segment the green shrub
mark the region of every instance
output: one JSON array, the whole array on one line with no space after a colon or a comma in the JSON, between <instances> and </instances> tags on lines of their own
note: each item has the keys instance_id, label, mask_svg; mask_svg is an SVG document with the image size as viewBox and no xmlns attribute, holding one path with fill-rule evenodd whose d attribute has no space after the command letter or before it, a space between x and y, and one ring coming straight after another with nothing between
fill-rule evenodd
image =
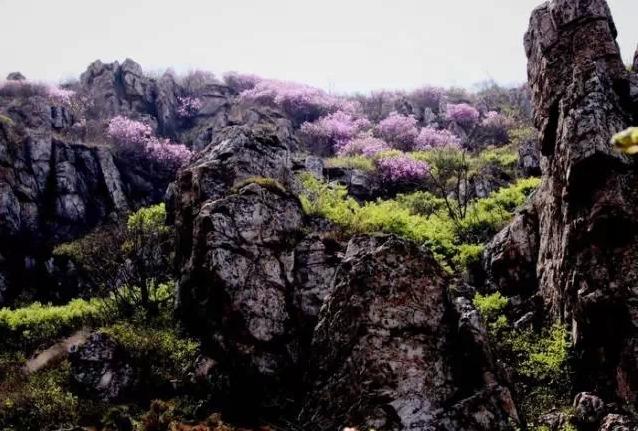
<instances>
[{"instance_id":1,"label":"green shrub","mask_svg":"<svg viewBox=\"0 0 638 431\"><path fill-rule=\"evenodd\" d=\"M137 302L129 304L131 311L140 308L151 314L156 313L158 305L151 301L151 290L172 278L172 262L174 253L172 227L165 225L166 213L164 203L137 210L128 216L125 224L121 223L103 227L75 241L57 246L53 252L56 257L73 261L93 287L105 295L113 292L138 291L139 295L127 297L137 298Z\"/></svg>"},{"instance_id":2,"label":"green shrub","mask_svg":"<svg viewBox=\"0 0 638 431\"><path fill-rule=\"evenodd\" d=\"M474 305L484 318L488 321L492 321L497 319L507 305L508 303L508 299L502 296L500 292L487 295L483 295L479 293L476 294L473 300Z\"/></svg>"},{"instance_id":3,"label":"green shrub","mask_svg":"<svg viewBox=\"0 0 638 431\"><path fill-rule=\"evenodd\" d=\"M189 367L193 364L196 357L199 344L191 339L183 337L175 327L170 327L166 324L156 324L146 321L138 322L120 322L110 326L103 327L100 331L106 334L125 351L129 354L136 363L148 365L150 367L148 377L154 381L168 381L177 377L183 377Z\"/></svg>"},{"instance_id":4,"label":"green shrub","mask_svg":"<svg viewBox=\"0 0 638 431\"><path fill-rule=\"evenodd\" d=\"M395 199L400 206L406 208L413 214L417 215L428 216L443 210L445 210L445 200L427 191L418 191L407 194L398 194Z\"/></svg>"},{"instance_id":5,"label":"green shrub","mask_svg":"<svg viewBox=\"0 0 638 431\"><path fill-rule=\"evenodd\" d=\"M376 170L373 159L365 156L341 156L339 157L333 157L326 159L324 163L325 167L330 168L334 168L357 169L368 172Z\"/></svg>"},{"instance_id":6,"label":"green shrub","mask_svg":"<svg viewBox=\"0 0 638 431\"><path fill-rule=\"evenodd\" d=\"M516 207L522 204L531 192L538 185L539 180L533 178L522 180L507 188L501 189L489 197L472 203L468 207L466 217L460 220L454 220L444 208L426 216L417 213L416 202L424 203L428 198L421 192L413 198L412 194L404 195L396 200L382 200L360 204L348 196L345 187L338 185L325 183L306 173L300 176L304 191L300 197L304 209L307 214L325 217L340 226L349 234L374 232L378 231L392 233L413 240L430 248L434 255L444 267L451 269L477 259L481 252L481 244L489 239L510 220Z\"/></svg>"},{"instance_id":7,"label":"green shrub","mask_svg":"<svg viewBox=\"0 0 638 431\"><path fill-rule=\"evenodd\" d=\"M520 411L527 420L529 425L533 425L541 414L545 413L552 408L569 405L571 401L570 370L570 345L566 328L560 323L534 331L530 329L520 330L512 327L503 313L509 300L498 293L488 295L477 294L474 299L474 304L485 320L489 332L493 347L501 361L507 364L511 371L515 389L519 397ZM532 426L531 429L539 429Z\"/></svg>"},{"instance_id":8,"label":"green shrub","mask_svg":"<svg viewBox=\"0 0 638 431\"><path fill-rule=\"evenodd\" d=\"M513 176L518 162L518 153L512 144L500 147L486 149L480 152L471 162L473 172L477 172L488 166L495 166L500 168L509 173Z\"/></svg>"},{"instance_id":9,"label":"green shrub","mask_svg":"<svg viewBox=\"0 0 638 431\"><path fill-rule=\"evenodd\" d=\"M68 389L70 367L66 361L52 369L43 370L26 376L17 369L0 383L0 429L20 431L37 431L48 429L53 425L73 425L77 423L78 417L78 400Z\"/></svg>"},{"instance_id":10,"label":"green shrub","mask_svg":"<svg viewBox=\"0 0 638 431\"><path fill-rule=\"evenodd\" d=\"M102 310L101 300L95 299L88 300L74 299L66 305L58 306L44 305L37 302L23 308L13 309L6 308L0 309L0 333L2 337L0 345L10 348L17 348L27 352L36 348L42 344L68 334L84 325L94 322L100 318Z\"/></svg>"}]
</instances>

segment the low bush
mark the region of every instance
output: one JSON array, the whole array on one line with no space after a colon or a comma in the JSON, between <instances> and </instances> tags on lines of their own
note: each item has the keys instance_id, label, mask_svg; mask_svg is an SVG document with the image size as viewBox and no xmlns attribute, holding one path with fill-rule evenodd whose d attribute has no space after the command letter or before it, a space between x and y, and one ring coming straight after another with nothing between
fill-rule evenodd
<instances>
[{"instance_id":1,"label":"low bush","mask_svg":"<svg viewBox=\"0 0 638 431\"><path fill-rule=\"evenodd\" d=\"M567 330L563 325L558 323L535 330L529 329L516 329L509 322L505 312L509 301L498 292L488 295L475 295L474 304L484 318L493 346L501 360L506 363L513 374L513 381L520 400L521 411L529 425L533 425L541 415L553 408L569 406L571 401L570 372L570 357L571 347Z\"/></svg>"},{"instance_id":2,"label":"low bush","mask_svg":"<svg viewBox=\"0 0 638 431\"><path fill-rule=\"evenodd\" d=\"M522 180L507 188L503 188L487 198L470 203L465 219L453 220L446 210L440 210L427 215L420 214L415 202L424 197L428 200L421 205L430 205L430 197L419 192L417 196L405 195L396 200L382 200L360 204L348 196L345 187L320 181L309 174L301 174L300 179L305 190L300 197L304 209L308 214L323 216L340 226L348 233L369 233L378 231L396 234L428 246L441 264L449 269L462 269L459 265L476 259L480 252L480 245L487 241L511 218L516 207L522 204L540 181L534 178Z\"/></svg>"},{"instance_id":3,"label":"low bush","mask_svg":"<svg viewBox=\"0 0 638 431\"><path fill-rule=\"evenodd\" d=\"M78 411L78 399L70 390L68 385L70 368L68 362L64 362L53 369L43 370L26 376L17 368L0 382L0 429L8 431L37 431L51 429L52 424L60 427L76 425L79 418Z\"/></svg>"},{"instance_id":4,"label":"low bush","mask_svg":"<svg viewBox=\"0 0 638 431\"><path fill-rule=\"evenodd\" d=\"M325 158L324 165L327 168L336 168L353 169L357 169L368 172L375 171L375 165L373 159L363 156L339 156L326 159Z\"/></svg>"},{"instance_id":5,"label":"low bush","mask_svg":"<svg viewBox=\"0 0 638 431\"><path fill-rule=\"evenodd\" d=\"M169 321L157 323L153 321L144 320L127 322L121 322L101 328L101 332L109 336L135 363L143 365L146 370L143 378L147 380L150 385L160 385L175 379L185 378L190 367L194 364L199 345L196 341L183 336L175 326Z\"/></svg>"},{"instance_id":6,"label":"low bush","mask_svg":"<svg viewBox=\"0 0 638 431\"><path fill-rule=\"evenodd\" d=\"M67 335L74 330L88 324L94 323L100 319L103 308L100 300L96 299L87 300L75 299L65 305L58 306L44 305L36 302L26 307L14 309L4 308L0 310L0 346L11 349L17 349L28 352L42 345L62 336Z\"/></svg>"}]
</instances>

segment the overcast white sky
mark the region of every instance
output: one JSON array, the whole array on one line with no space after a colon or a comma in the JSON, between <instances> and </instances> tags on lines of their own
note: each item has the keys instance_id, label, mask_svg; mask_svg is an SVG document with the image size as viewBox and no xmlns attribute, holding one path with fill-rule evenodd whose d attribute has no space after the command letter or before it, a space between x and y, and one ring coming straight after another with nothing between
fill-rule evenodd
<instances>
[{"instance_id":1,"label":"overcast white sky","mask_svg":"<svg viewBox=\"0 0 638 431\"><path fill-rule=\"evenodd\" d=\"M17 69L33 80L58 81L79 75L92 60L113 61L131 57L149 71L158 71L170 66L179 72L200 68L218 73L231 70L256 73L262 76L304 82L339 92L366 91L377 88L412 88L424 84L467 86L489 79L505 84L524 82L526 75L522 39L532 9L542 1L535 0L122 0L0 0L0 78ZM632 58L638 38L638 0L609 0L619 31L619 41L625 60Z\"/></svg>"}]
</instances>

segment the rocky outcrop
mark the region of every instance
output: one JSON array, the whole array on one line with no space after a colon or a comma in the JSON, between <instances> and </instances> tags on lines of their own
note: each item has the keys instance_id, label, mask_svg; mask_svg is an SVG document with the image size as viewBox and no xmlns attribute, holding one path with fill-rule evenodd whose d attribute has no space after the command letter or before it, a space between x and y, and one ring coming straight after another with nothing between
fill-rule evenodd
<instances>
[{"instance_id":1,"label":"rocky outcrop","mask_svg":"<svg viewBox=\"0 0 638 431\"><path fill-rule=\"evenodd\" d=\"M69 357L72 377L78 388L91 397L104 401L115 401L131 395L130 391L135 386L136 372L127 359L126 356L108 336L99 332L95 332L82 344L72 350Z\"/></svg>"},{"instance_id":2,"label":"rocky outcrop","mask_svg":"<svg viewBox=\"0 0 638 431\"><path fill-rule=\"evenodd\" d=\"M486 248L484 262L485 272L490 283L489 290L495 290L500 291L509 296L528 293L528 295L536 291L538 284L536 268L538 257L539 238L537 214L533 205L529 205L518 213L510 224L493 238Z\"/></svg>"},{"instance_id":3,"label":"rocky outcrop","mask_svg":"<svg viewBox=\"0 0 638 431\"><path fill-rule=\"evenodd\" d=\"M362 429L391 429L490 430L511 429L509 420L517 420L516 413L509 391L498 383L485 343L486 336L478 315L468 302L459 302L457 310L448 299L446 287L448 281L443 271L428 252L407 241L390 236L355 237L350 241L345 257L334 278L333 292L322 311L313 339L307 378L312 383L302 414L305 429L325 430L352 426Z\"/></svg>"},{"instance_id":4,"label":"rocky outcrop","mask_svg":"<svg viewBox=\"0 0 638 431\"><path fill-rule=\"evenodd\" d=\"M538 144L538 139L535 137L525 138L520 142L518 150L518 169L522 172L524 176L538 176L541 174L540 159L540 152Z\"/></svg>"},{"instance_id":5,"label":"rocky outcrop","mask_svg":"<svg viewBox=\"0 0 638 431\"><path fill-rule=\"evenodd\" d=\"M8 74L6 78L7 81L22 81L26 80L26 78L22 73L18 72L12 72Z\"/></svg>"},{"instance_id":6,"label":"rocky outcrop","mask_svg":"<svg viewBox=\"0 0 638 431\"><path fill-rule=\"evenodd\" d=\"M577 359L576 389L594 391L607 399L616 399L636 405L638 393L638 364L635 359L638 345L638 312L635 287L638 281L635 262L638 257L638 212L638 197L634 162L615 152L609 144L610 136L628 126L632 117L629 78L615 41L616 29L605 0L554 0L539 7L533 12L525 39L529 79L534 105L534 122L540 132L543 181L528 207L488 248L487 266L495 284L505 290L518 288L517 282L532 283L536 277L538 291L550 316L570 326Z\"/></svg>"},{"instance_id":7,"label":"rocky outcrop","mask_svg":"<svg viewBox=\"0 0 638 431\"><path fill-rule=\"evenodd\" d=\"M165 174L127 160L116 158L107 146L71 142L64 133L72 121L65 107L51 106L48 100L38 96L3 100L0 106L3 119L0 123L0 256L0 271L4 287L0 289L0 306L12 295L12 286L27 291L32 285L45 295L42 300L59 300L59 289L53 273L57 271L49 260L52 247L56 244L77 238L98 225L115 219L118 215L138 206L160 201L170 180Z\"/></svg>"},{"instance_id":8,"label":"rocky outcrop","mask_svg":"<svg viewBox=\"0 0 638 431\"><path fill-rule=\"evenodd\" d=\"M299 367L303 357L303 345L307 344L318 313L329 288L329 280L340 258L340 244L322 233L330 228L308 225L298 199L289 192L293 182L290 149L278 137L276 125L260 123L256 126L232 126L218 133L216 138L179 176L173 192L178 242L177 262L182 275L178 288L178 311L184 320L211 345L221 372L228 373L232 389L230 396L246 397L246 391L252 392L252 398L242 402L263 407L275 406L281 408L299 385Z\"/></svg>"},{"instance_id":9,"label":"rocky outcrop","mask_svg":"<svg viewBox=\"0 0 638 431\"><path fill-rule=\"evenodd\" d=\"M92 63L80 77L81 87L92 103L91 115L101 118L109 118L116 115L137 116L143 115L148 117L148 114L154 112L154 82L143 74L141 66L130 59L126 59L121 65L117 61L112 63L104 63L99 60Z\"/></svg>"},{"instance_id":10,"label":"rocky outcrop","mask_svg":"<svg viewBox=\"0 0 638 431\"><path fill-rule=\"evenodd\" d=\"M454 305L448 297L446 276L430 254L410 243L393 237L363 237L351 241L344 257L339 231L325 221L307 218L292 191L298 189L292 174L294 165L289 148L279 137L276 125L259 123L255 126L231 126L217 133L213 142L180 173L171 193L178 236L177 263L181 276L178 288L178 315L204 342L213 368L206 369L207 379L228 382L223 397L231 406L251 407L253 412L295 410L306 392L303 417L308 429L325 429L329 426L374 425L382 429L398 426L426 428L435 424L446 429L510 429L508 419L517 420L516 411L508 390L500 384L478 314L467 300Z\"/></svg>"}]
</instances>

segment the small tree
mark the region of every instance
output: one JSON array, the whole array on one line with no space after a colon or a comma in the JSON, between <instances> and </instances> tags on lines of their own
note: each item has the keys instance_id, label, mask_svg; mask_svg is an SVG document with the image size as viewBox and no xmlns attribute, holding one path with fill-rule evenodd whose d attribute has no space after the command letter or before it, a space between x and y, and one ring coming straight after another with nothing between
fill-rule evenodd
<instances>
[{"instance_id":1,"label":"small tree","mask_svg":"<svg viewBox=\"0 0 638 431\"><path fill-rule=\"evenodd\" d=\"M148 313L156 313L159 305L153 296L154 289L171 278L172 247L173 241L172 229L164 223L166 213L164 204L160 204L141 209L129 215L127 221L123 223L102 227L78 240L60 245L54 249L54 255L69 259L79 266L84 275L93 286L103 293L115 297L119 310L131 313L138 307Z\"/></svg>"}]
</instances>

